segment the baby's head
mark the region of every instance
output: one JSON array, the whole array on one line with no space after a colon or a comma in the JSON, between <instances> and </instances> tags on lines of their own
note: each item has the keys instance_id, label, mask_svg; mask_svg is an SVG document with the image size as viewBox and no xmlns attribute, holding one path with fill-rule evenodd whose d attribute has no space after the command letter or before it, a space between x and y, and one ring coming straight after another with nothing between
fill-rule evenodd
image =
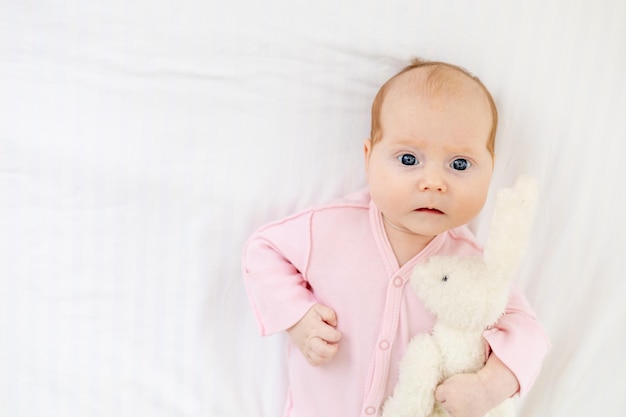
<instances>
[{"instance_id":1,"label":"baby's head","mask_svg":"<svg viewBox=\"0 0 626 417\"><path fill-rule=\"evenodd\" d=\"M470 222L480 211L485 203L493 171L494 155L494 144L497 122L497 112L493 99L482 83L462 68L447 63L415 61L383 85L373 102L371 136L365 143L365 161L371 197L383 216L388 232L397 233L400 239L412 239L425 241L441 233Z\"/></svg>"},{"instance_id":2,"label":"baby's head","mask_svg":"<svg viewBox=\"0 0 626 417\"><path fill-rule=\"evenodd\" d=\"M464 87L473 87L483 94L489 105L491 116L491 130L486 140L486 145L493 158L495 154L495 140L498 121L498 114L494 99L489 91L479 79L463 68L449 63L414 59L411 63L387 81L379 90L373 102L371 110L371 141L373 146L383 137L383 128L381 120L382 108L389 92L393 92L398 85L404 83L407 78L421 78L417 83L408 80L412 87L421 88L426 95L434 96L458 93Z\"/></svg>"}]
</instances>

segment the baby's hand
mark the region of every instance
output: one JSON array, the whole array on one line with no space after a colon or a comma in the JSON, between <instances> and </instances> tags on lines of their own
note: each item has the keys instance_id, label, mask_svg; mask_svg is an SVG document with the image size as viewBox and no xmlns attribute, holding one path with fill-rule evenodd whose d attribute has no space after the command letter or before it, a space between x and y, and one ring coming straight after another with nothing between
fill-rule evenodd
<instances>
[{"instance_id":1,"label":"baby's hand","mask_svg":"<svg viewBox=\"0 0 626 417\"><path fill-rule=\"evenodd\" d=\"M441 403L441 407L447 411L451 417L484 417L496 404L492 403L487 390L481 378L476 374L457 374L442 382L437 388L435 392L435 399Z\"/></svg>"},{"instance_id":2,"label":"baby's hand","mask_svg":"<svg viewBox=\"0 0 626 417\"><path fill-rule=\"evenodd\" d=\"M336 313L330 308L321 304L316 304L307 311L307 313L296 324L287 330L289 335L311 365L317 366L327 362L333 358L337 352L338 348L338 343L341 338L341 333L336 329L337 323Z\"/></svg>"},{"instance_id":3,"label":"baby's hand","mask_svg":"<svg viewBox=\"0 0 626 417\"><path fill-rule=\"evenodd\" d=\"M442 382L435 391L435 398L452 417L483 417L488 412L519 391L519 384L516 377L495 354L491 354L485 366L475 374L460 374L454 375Z\"/></svg>"}]
</instances>

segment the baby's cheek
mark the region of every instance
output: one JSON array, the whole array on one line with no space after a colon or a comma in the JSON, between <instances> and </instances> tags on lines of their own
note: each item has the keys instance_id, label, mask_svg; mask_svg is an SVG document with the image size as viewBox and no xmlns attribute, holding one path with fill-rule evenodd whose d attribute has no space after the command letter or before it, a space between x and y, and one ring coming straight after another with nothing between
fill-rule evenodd
<instances>
[{"instance_id":1,"label":"baby's cheek","mask_svg":"<svg viewBox=\"0 0 626 417\"><path fill-rule=\"evenodd\" d=\"M470 189L469 191L462 200L458 202L459 212L459 217L465 220L463 223L466 223L473 219L480 213L484 206L486 199L486 195L479 193L473 193Z\"/></svg>"}]
</instances>

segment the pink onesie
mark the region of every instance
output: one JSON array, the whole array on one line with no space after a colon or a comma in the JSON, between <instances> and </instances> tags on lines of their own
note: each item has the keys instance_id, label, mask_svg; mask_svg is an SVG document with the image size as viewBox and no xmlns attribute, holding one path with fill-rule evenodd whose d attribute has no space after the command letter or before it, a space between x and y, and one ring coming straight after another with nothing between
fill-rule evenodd
<instances>
[{"instance_id":1,"label":"pink onesie","mask_svg":"<svg viewBox=\"0 0 626 417\"><path fill-rule=\"evenodd\" d=\"M371 200L366 189L327 206L310 209L265 226L254 233L244 248L243 265L246 287L261 333L265 335L289 329L317 302L327 305L337 312L338 329L342 334L337 355L329 362L317 367L311 366L295 346L290 346L288 359L289 387L284 417L361 417L377 416L384 401L392 392L398 378L398 363L413 335L431 331L434 320L407 283L414 265L432 255L456 255L481 256L482 250L467 227L460 227L437 236L417 255L400 268L384 231L381 214ZM546 335L521 291L514 285L506 313L493 328L485 331L484 335L489 346L517 377L523 394L533 384L549 345Z\"/></svg>"}]
</instances>

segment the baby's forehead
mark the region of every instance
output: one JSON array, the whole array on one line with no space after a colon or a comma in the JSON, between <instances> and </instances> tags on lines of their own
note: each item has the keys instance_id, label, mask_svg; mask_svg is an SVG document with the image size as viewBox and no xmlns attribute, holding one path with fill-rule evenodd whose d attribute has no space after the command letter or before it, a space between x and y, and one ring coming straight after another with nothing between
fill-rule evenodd
<instances>
[{"instance_id":1,"label":"baby's forehead","mask_svg":"<svg viewBox=\"0 0 626 417\"><path fill-rule=\"evenodd\" d=\"M471 94L484 94L478 82L458 69L440 64L425 66L414 68L398 75L390 84L388 94L393 95L407 93L416 93L420 95L437 96L453 96Z\"/></svg>"}]
</instances>

